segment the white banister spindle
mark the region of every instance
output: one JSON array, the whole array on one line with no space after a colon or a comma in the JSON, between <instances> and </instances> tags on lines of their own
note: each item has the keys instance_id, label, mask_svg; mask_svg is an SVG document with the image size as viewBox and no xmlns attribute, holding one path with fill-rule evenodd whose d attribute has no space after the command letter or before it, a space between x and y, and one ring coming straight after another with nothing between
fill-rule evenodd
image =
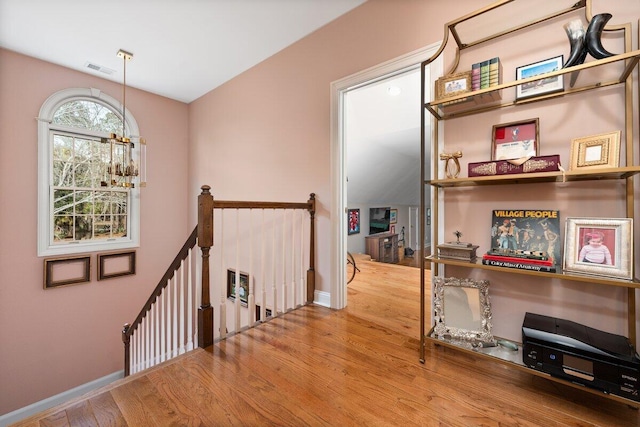
<instances>
[{"instance_id":1,"label":"white banister spindle","mask_svg":"<svg viewBox=\"0 0 640 427\"><path fill-rule=\"evenodd\" d=\"M178 328L179 318L178 320L179 310L178 304L179 298L179 293L177 285L177 278L175 274L171 285L173 289L172 291L173 301L172 308L173 306L172 325L173 330L172 333L172 340L173 338L172 346L172 350L171 357L174 357L178 355Z\"/></svg>"},{"instance_id":2,"label":"white banister spindle","mask_svg":"<svg viewBox=\"0 0 640 427\"><path fill-rule=\"evenodd\" d=\"M166 288L161 294L157 302L159 306L160 316L159 322L160 324L160 362L163 362L169 358L167 358L166 341Z\"/></svg>"},{"instance_id":3,"label":"white banister spindle","mask_svg":"<svg viewBox=\"0 0 640 427\"><path fill-rule=\"evenodd\" d=\"M168 358L171 358L173 354L172 339L172 335L173 313L172 309L173 305L171 284L171 280L169 279L166 286L165 290L167 294L166 299L166 312L167 320L166 318L167 346L166 353Z\"/></svg>"},{"instance_id":4,"label":"white banister spindle","mask_svg":"<svg viewBox=\"0 0 640 427\"><path fill-rule=\"evenodd\" d=\"M193 317L194 309L193 290L192 271L192 249L189 249L187 256L187 287L188 285L187 294L187 340L188 338L187 347L187 351L193 350L193 325L194 321Z\"/></svg>"},{"instance_id":5,"label":"white banister spindle","mask_svg":"<svg viewBox=\"0 0 640 427\"><path fill-rule=\"evenodd\" d=\"M276 211L274 208L273 213L273 217L272 226L273 230L272 253L272 286L273 308L273 316L277 315L278 311L277 296L276 273L276 219Z\"/></svg>"},{"instance_id":6,"label":"white banister spindle","mask_svg":"<svg viewBox=\"0 0 640 427\"><path fill-rule=\"evenodd\" d=\"M145 368L149 368L150 366L150 360L151 356L150 349L150 325L148 311L146 316L144 320L145 326Z\"/></svg>"},{"instance_id":7,"label":"white banister spindle","mask_svg":"<svg viewBox=\"0 0 640 427\"><path fill-rule=\"evenodd\" d=\"M219 231L220 238L220 267L219 271L220 281L220 328L219 332L221 338L225 338L227 326L226 317L226 294L225 296L226 287L224 284L226 280L226 275L224 271L224 210L220 210L220 233Z\"/></svg>"},{"instance_id":8,"label":"white banister spindle","mask_svg":"<svg viewBox=\"0 0 640 427\"><path fill-rule=\"evenodd\" d=\"M249 208L249 226L250 234L249 243L249 281L248 286L249 290L248 301L248 319L249 325L253 325L256 321L255 316L255 299L254 295L255 291L255 279L253 269L253 210Z\"/></svg>"},{"instance_id":9,"label":"white banister spindle","mask_svg":"<svg viewBox=\"0 0 640 427\"><path fill-rule=\"evenodd\" d=\"M291 221L291 274L292 302L292 306L294 309L297 305L297 297L296 286L295 273L296 267L295 256L296 252L295 247L296 221L296 210L292 210Z\"/></svg>"},{"instance_id":10,"label":"white banister spindle","mask_svg":"<svg viewBox=\"0 0 640 427\"><path fill-rule=\"evenodd\" d=\"M265 220L264 215L265 209L261 209L261 290L262 296L261 301L261 320L264 321L266 320L266 302L267 294L266 287L265 254L266 239L265 230Z\"/></svg>"},{"instance_id":11,"label":"white banister spindle","mask_svg":"<svg viewBox=\"0 0 640 427\"><path fill-rule=\"evenodd\" d=\"M286 312L288 307L287 295L288 293L288 286L286 280L286 227L287 211L283 209L282 218L282 254L281 258L282 268L282 292L283 308L283 312Z\"/></svg>"},{"instance_id":12,"label":"white banister spindle","mask_svg":"<svg viewBox=\"0 0 640 427\"><path fill-rule=\"evenodd\" d=\"M235 258L235 297L234 312L235 318L234 331L238 332L241 327L241 293L240 270L240 226L239 209L235 209L236 217L236 228L235 245L236 249Z\"/></svg>"},{"instance_id":13,"label":"white banister spindle","mask_svg":"<svg viewBox=\"0 0 640 427\"><path fill-rule=\"evenodd\" d=\"M180 292L179 307L179 354L183 354L185 351L185 345L186 341L185 336L186 329L185 304L185 291L184 274L185 270L184 265L184 260L182 260L178 271L175 276L178 276L178 284Z\"/></svg>"},{"instance_id":14,"label":"white banister spindle","mask_svg":"<svg viewBox=\"0 0 640 427\"><path fill-rule=\"evenodd\" d=\"M159 304L157 304L157 298L153 305L153 313L154 333L154 337L153 337L155 345L154 348L154 365L160 362L160 331L159 308Z\"/></svg>"}]
</instances>

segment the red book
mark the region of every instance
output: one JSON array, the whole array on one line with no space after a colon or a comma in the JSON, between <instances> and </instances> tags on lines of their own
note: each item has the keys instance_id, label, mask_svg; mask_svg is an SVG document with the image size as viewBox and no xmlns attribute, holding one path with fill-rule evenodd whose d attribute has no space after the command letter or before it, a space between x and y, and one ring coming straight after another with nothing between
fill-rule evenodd
<instances>
[{"instance_id":1,"label":"red book","mask_svg":"<svg viewBox=\"0 0 640 427\"><path fill-rule=\"evenodd\" d=\"M553 262L549 259L545 260L532 259L526 258L512 257L493 255L485 254L482 259L490 260L508 262L516 263L537 265L548 266L553 266Z\"/></svg>"}]
</instances>

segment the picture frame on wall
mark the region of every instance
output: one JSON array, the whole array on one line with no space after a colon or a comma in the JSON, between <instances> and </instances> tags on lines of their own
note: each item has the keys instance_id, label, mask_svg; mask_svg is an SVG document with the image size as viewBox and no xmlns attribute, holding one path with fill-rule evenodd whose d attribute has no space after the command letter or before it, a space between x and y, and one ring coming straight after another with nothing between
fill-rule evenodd
<instances>
[{"instance_id":1,"label":"picture frame on wall","mask_svg":"<svg viewBox=\"0 0 640 427\"><path fill-rule=\"evenodd\" d=\"M555 75L557 76L547 77L532 81L516 86L516 100L519 100L551 93L562 91L564 90L564 82L563 75ZM522 66L516 68L516 80L521 80L526 79L560 70L563 64L563 54L549 59Z\"/></svg>"},{"instance_id":2,"label":"picture frame on wall","mask_svg":"<svg viewBox=\"0 0 640 427\"><path fill-rule=\"evenodd\" d=\"M494 125L492 131L492 140L491 161L504 160L524 159L523 162L527 159L539 155L539 118L535 118L526 120Z\"/></svg>"},{"instance_id":3,"label":"picture frame on wall","mask_svg":"<svg viewBox=\"0 0 640 427\"><path fill-rule=\"evenodd\" d=\"M616 131L572 139L570 162L570 170L579 171L584 170L608 168L614 168L619 166L621 130Z\"/></svg>"},{"instance_id":4,"label":"picture frame on wall","mask_svg":"<svg viewBox=\"0 0 640 427\"><path fill-rule=\"evenodd\" d=\"M564 258L564 271L627 280L632 280L633 246L633 220L629 218L608 219L604 218L572 218L566 219Z\"/></svg>"},{"instance_id":5,"label":"picture frame on wall","mask_svg":"<svg viewBox=\"0 0 640 427\"><path fill-rule=\"evenodd\" d=\"M134 275L136 272L136 251L125 251L123 252L97 254L98 268L97 278L99 281L107 279L129 275Z\"/></svg>"},{"instance_id":6,"label":"picture frame on wall","mask_svg":"<svg viewBox=\"0 0 640 427\"><path fill-rule=\"evenodd\" d=\"M390 212L390 224L396 224L397 222L398 209L391 209Z\"/></svg>"},{"instance_id":7,"label":"picture frame on wall","mask_svg":"<svg viewBox=\"0 0 640 427\"><path fill-rule=\"evenodd\" d=\"M471 91L471 71L470 71L443 76L436 81L436 99L438 100L447 98Z\"/></svg>"},{"instance_id":8,"label":"picture frame on wall","mask_svg":"<svg viewBox=\"0 0 640 427\"><path fill-rule=\"evenodd\" d=\"M50 258L44 260L44 279L43 288L47 289L76 284L90 282L91 278L91 257L87 255L77 256L61 258Z\"/></svg>"},{"instance_id":9,"label":"picture frame on wall","mask_svg":"<svg viewBox=\"0 0 640 427\"><path fill-rule=\"evenodd\" d=\"M360 232L360 209L348 209L348 235L359 234Z\"/></svg>"}]
</instances>

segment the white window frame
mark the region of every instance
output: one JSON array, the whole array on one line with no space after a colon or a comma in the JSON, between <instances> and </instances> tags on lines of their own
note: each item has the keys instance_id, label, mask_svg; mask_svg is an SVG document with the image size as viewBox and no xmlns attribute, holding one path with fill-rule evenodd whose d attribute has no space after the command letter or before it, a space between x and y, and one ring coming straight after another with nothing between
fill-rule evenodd
<instances>
[{"instance_id":1,"label":"white window frame","mask_svg":"<svg viewBox=\"0 0 640 427\"><path fill-rule=\"evenodd\" d=\"M38 201L37 248L38 256L54 256L87 252L114 250L139 247L140 237L140 190L138 186L130 190L128 226L129 230L127 237L105 241L82 241L64 244L53 244L50 191L52 182L50 131L55 130L78 132L78 129L69 128L52 124L54 114L63 104L73 100L86 100L102 104L110 108L122 119L122 105L119 101L95 88L68 88L55 93L48 98L41 107L38 118ZM134 138L139 136L139 129L135 119L129 110L125 109L125 127L128 131L128 136ZM96 134L88 129L81 133Z\"/></svg>"}]
</instances>

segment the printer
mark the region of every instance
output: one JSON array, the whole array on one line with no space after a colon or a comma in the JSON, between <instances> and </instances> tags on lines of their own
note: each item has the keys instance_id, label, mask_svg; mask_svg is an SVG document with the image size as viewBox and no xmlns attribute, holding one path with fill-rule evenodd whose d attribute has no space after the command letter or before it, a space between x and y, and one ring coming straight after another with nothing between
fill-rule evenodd
<instances>
[{"instance_id":1,"label":"printer","mask_svg":"<svg viewBox=\"0 0 640 427\"><path fill-rule=\"evenodd\" d=\"M526 312L522 327L523 361L526 366L572 382L636 401L640 401L639 391L640 387L640 360L628 338L591 328L571 321Z\"/></svg>"}]
</instances>

